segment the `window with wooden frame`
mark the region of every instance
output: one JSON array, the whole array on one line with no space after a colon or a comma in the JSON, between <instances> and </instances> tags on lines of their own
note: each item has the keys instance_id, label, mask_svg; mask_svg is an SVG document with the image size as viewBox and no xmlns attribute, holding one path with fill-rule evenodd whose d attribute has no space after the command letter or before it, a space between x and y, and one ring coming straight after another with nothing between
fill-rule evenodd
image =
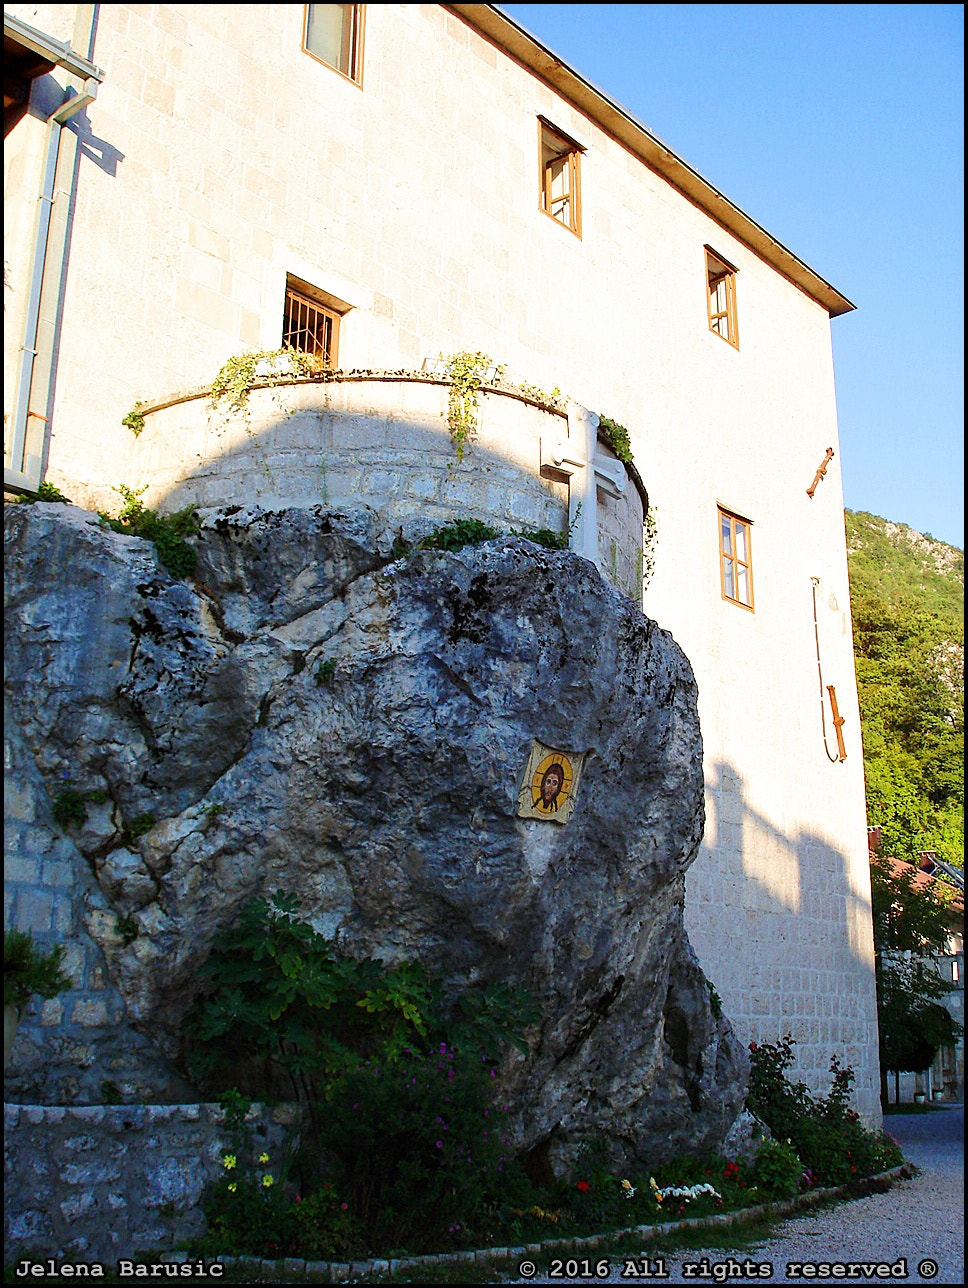
<instances>
[{"instance_id":1,"label":"window with wooden frame","mask_svg":"<svg viewBox=\"0 0 968 1288\"><path fill-rule=\"evenodd\" d=\"M754 607L751 556L751 523L719 506L718 511L720 560L722 597L752 611Z\"/></svg>"},{"instance_id":2,"label":"window with wooden frame","mask_svg":"<svg viewBox=\"0 0 968 1288\"><path fill-rule=\"evenodd\" d=\"M337 309L335 300L298 279L288 276L286 288L283 325L282 346L318 357L323 366L335 368L337 364L339 329L341 310Z\"/></svg>"},{"instance_id":3,"label":"window with wooden frame","mask_svg":"<svg viewBox=\"0 0 968 1288\"><path fill-rule=\"evenodd\" d=\"M539 171L540 175L540 208L553 219L567 227L577 236L581 236L580 165L582 147L539 117L540 147Z\"/></svg>"},{"instance_id":4,"label":"window with wooden frame","mask_svg":"<svg viewBox=\"0 0 968 1288\"><path fill-rule=\"evenodd\" d=\"M306 4L305 8L303 50L341 73L358 84L362 82L364 4Z\"/></svg>"},{"instance_id":5,"label":"window with wooden frame","mask_svg":"<svg viewBox=\"0 0 968 1288\"><path fill-rule=\"evenodd\" d=\"M729 342L734 347L739 348L736 302L736 269L707 246L705 249L709 329Z\"/></svg>"}]
</instances>

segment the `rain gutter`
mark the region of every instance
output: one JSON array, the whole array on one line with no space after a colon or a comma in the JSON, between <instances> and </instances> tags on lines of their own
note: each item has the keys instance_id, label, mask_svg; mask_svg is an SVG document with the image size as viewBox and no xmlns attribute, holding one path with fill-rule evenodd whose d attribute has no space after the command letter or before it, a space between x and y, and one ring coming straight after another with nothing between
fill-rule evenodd
<instances>
[{"instance_id":1,"label":"rain gutter","mask_svg":"<svg viewBox=\"0 0 968 1288\"><path fill-rule=\"evenodd\" d=\"M103 73L89 59L77 53L70 44L53 39L11 15L4 14L4 35L84 81L81 88L69 87L57 108L46 118L47 131L41 187L39 195L24 328L11 429L11 465L5 467L5 488L34 493L40 485L54 374L53 344L45 345L46 372L36 372L45 283L54 283L55 296L45 312L54 327L62 302L67 223L73 202L74 179L56 204L63 205L63 236L50 238L60 147L64 127L94 101ZM74 37L86 38L88 52L93 44L97 4L80 5ZM42 422L38 430L29 426L31 420ZM33 407L33 402L42 404L42 411Z\"/></svg>"}]
</instances>

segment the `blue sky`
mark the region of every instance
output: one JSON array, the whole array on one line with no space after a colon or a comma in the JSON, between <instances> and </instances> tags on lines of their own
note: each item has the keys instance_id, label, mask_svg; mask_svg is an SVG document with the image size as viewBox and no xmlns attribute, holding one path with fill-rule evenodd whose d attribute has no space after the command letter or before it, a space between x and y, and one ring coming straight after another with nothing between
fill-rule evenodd
<instances>
[{"instance_id":1,"label":"blue sky","mask_svg":"<svg viewBox=\"0 0 968 1288\"><path fill-rule=\"evenodd\" d=\"M857 312L832 320L845 503L911 526L963 549L963 9L961 5L508 4L501 8L636 117L857 306Z\"/></svg>"}]
</instances>

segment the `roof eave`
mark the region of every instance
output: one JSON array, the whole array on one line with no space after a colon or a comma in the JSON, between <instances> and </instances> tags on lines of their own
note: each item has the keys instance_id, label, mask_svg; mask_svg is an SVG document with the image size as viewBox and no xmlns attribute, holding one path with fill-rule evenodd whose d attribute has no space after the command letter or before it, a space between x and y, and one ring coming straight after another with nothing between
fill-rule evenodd
<instances>
[{"instance_id":1,"label":"roof eave","mask_svg":"<svg viewBox=\"0 0 968 1288\"><path fill-rule=\"evenodd\" d=\"M746 214L646 127L493 4L449 4L445 6L534 73L591 118L599 126L668 181L715 220L827 310L831 317L854 311L855 305Z\"/></svg>"}]
</instances>

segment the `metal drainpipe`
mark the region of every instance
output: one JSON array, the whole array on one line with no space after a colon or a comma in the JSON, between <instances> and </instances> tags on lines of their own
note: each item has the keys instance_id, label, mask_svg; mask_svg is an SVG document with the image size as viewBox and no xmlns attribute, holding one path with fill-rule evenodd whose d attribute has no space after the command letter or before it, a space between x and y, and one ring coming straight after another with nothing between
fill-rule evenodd
<instances>
[{"instance_id":1,"label":"metal drainpipe","mask_svg":"<svg viewBox=\"0 0 968 1288\"><path fill-rule=\"evenodd\" d=\"M98 80L90 76L85 80L83 89L69 97L47 118L47 136L42 185L38 201L38 214L26 311L20 370L17 385L11 439L11 468L5 470L5 484L35 492L40 483L43 466L43 438L39 453L27 455L28 419L35 418L48 422L54 362L52 347L49 357L43 413L32 409L44 280L49 271L57 284L52 318L59 315L63 291L62 270L66 239L53 249L58 261L48 254L51 222L61 137L64 126L95 99ZM89 60L93 49L95 25L98 5L87 4L78 6L74 37L83 36L85 55ZM73 180L67 196L68 208L73 202Z\"/></svg>"}]
</instances>

